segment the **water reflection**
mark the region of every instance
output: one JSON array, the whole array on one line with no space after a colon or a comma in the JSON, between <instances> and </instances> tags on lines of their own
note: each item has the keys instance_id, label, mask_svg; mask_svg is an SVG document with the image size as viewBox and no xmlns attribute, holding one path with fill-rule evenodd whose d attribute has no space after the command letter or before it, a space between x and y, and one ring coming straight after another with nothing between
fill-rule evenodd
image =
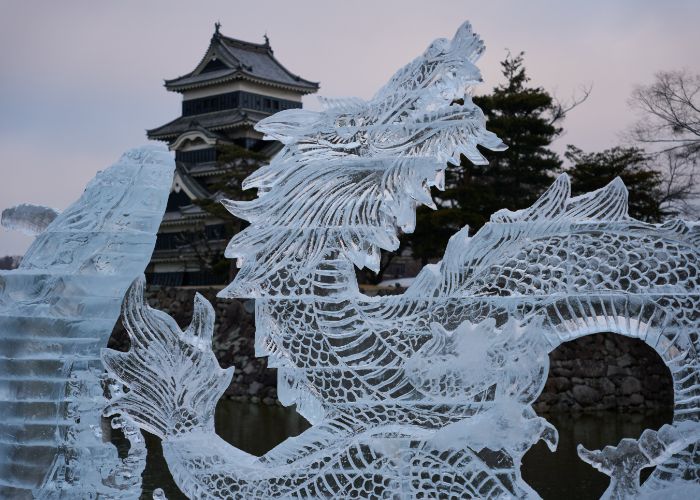
<instances>
[{"instance_id":1,"label":"water reflection","mask_svg":"<svg viewBox=\"0 0 700 500\"><path fill-rule=\"evenodd\" d=\"M608 485L608 478L580 460L575 452L578 442L590 449L597 449L610 444L616 444L624 437L637 438L645 428L657 428L671 421L672 413L643 415L612 412L601 412L596 414L582 415L547 415L548 420L559 429L560 443L556 453L550 453L545 444L540 442L525 455L523 466L523 477L544 499L557 499L566 496L567 500L598 499ZM216 411L216 431L226 441L251 454L261 455L290 436L296 436L309 427L308 423L291 408L250 404L221 400ZM151 499L154 488L162 488L169 500L185 499L174 483L164 460L159 440L151 435L146 435L148 454L147 464L143 476L143 499Z\"/></svg>"},{"instance_id":2,"label":"water reflection","mask_svg":"<svg viewBox=\"0 0 700 500\"><path fill-rule=\"evenodd\" d=\"M216 432L225 440L242 450L255 455L262 455L290 436L296 436L308 428L310 424L292 408L244 403L221 399L217 405L215 417ZM149 434L145 434L148 451L147 463L143 475L143 491L142 500L151 500L153 489L161 488L169 500L186 499L174 483L162 454L160 440Z\"/></svg>"},{"instance_id":3,"label":"water reflection","mask_svg":"<svg viewBox=\"0 0 700 500\"><path fill-rule=\"evenodd\" d=\"M609 478L578 458L576 447L579 443L592 450L601 448L608 445L616 445L623 437L638 438L646 428L657 429L672 420L672 410L666 413L628 414L611 411L577 415L546 415L547 419L558 429L560 438L556 453L551 453L543 442L537 443L524 457L522 470L525 481L535 489L544 500L565 498L569 500L598 499L608 486ZM651 473L652 468L643 471L643 480Z\"/></svg>"}]
</instances>

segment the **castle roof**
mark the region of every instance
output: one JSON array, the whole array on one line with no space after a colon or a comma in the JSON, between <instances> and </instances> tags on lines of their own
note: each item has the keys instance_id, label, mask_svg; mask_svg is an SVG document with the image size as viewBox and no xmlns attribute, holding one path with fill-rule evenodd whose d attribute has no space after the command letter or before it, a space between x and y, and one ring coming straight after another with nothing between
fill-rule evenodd
<instances>
[{"instance_id":1,"label":"castle roof","mask_svg":"<svg viewBox=\"0 0 700 500\"><path fill-rule=\"evenodd\" d=\"M302 78L286 69L274 56L268 38L265 36L265 43L257 44L228 37L221 34L217 23L215 32L212 37L210 44L203 58L193 71L185 75L165 81L166 88L171 91L180 92L195 88L218 84L234 80L247 80L266 85L283 88L305 94L316 92L320 84Z\"/></svg>"},{"instance_id":2,"label":"castle roof","mask_svg":"<svg viewBox=\"0 0 700 500\"><path fill-rule=\"evenodd\" d=\"M252 126L263 118L270 115L262 112L233 110L227 109L193 116L181 116L159 127L147 130L147 134L150 139L163 140L168 140L177 138L182 133L195 129L205 129L207 133L219 137L213 132L245 126Z\"/></svg>"}]
</instances>

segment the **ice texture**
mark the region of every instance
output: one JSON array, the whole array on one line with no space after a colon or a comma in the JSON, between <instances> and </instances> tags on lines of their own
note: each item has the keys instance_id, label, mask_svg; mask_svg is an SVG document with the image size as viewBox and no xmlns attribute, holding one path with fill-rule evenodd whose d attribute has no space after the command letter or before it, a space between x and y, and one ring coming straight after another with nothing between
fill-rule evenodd
<instances>
[{"instance_id":1,"label":"ice texture","mask_svg":"<svg viewBox=\"0 0 700 500\"><path fill-rule=\"evenodd\" d=\"M1 220L1 225L7 229L15 230L31 236L36 236L45 230L48 226L59 214L57 210L47 207L28 204L20 204L20 205L3 210Z\"/></svg>"},{"instance_id":2,"label":"ice texture","mask_svg":"<svg viewBox=\"0 0 700 500\"><path fill-rule=\"evenodd\" d=\"M0 272L0 482L0 498L138 498L141 492L141 472L145 464L145 447L139 429L122 419L115 419L111 425L121 428L131 443L130 455L122 460L110 440L109 422L102 417L109 381L105 381L99 350L105 346L119 315L121 301L130 284L142 273L150 258L171 185L174 166L172 155L164 147L147 146L127 151L116 164L98 174L88 185L80 199L51 221L48 210L25 206L14 213L9 226L46 226L27 251L18 269ZM112 384L117 393L122 387Z\"/></svg>"},{"instance_id":3,"label":"ice texture","mask_svg":"<svg viewBox=\"0 0 700 500\"><path fill-rule=\"evenodd\" d=\"M140 281L131 288L122 314L133 345L127 354L104 350L103 358L109 373L129 389L111 399L107 414L117 414L162 438L165 457L178 487L190 498L537 498L520 475L523 454L539 439L556 448L557 430L532 410L548 376L548 353L562 343L591 333L612 332L642 340L654 348L673 374L675 394L674 423L596 453L581 449L581 457L612 477L608 497L692 495L698 499L700 393L698 288L700 227L680 220L651 225L628 217L627 190L619 178L600 190L572 197L568 176L562 174L532 207L517 211L500 210L472 237L466 227L450 238L443 261L425 267L404 294L371 298L359 292L354 266L377 269L381 250L395 250L399 231L412 231L418 204L432 205L430 186L443 188L445 161L457 163L460 155L483 164L476 144L502 150L500 139L485 130L484 116L469 98L469 86L481 79L474 63L484 46L465 23L452 40L435 40L419 58L400 70L369 103L356 99L327 100L325 111L288 110L261 121L256 128L285 144L280 154L244 182L259 193L254 201L225 201L230 211L251 223L231 240L226 256L238 259L239 272L220 297L255 298L256 350L278 371L278 395L314 425L258 458L227 444L214 433L214 405L232 378L232 369L221 370L211 350L214 308L198 295L191 325L183 332L168 315L150 308L143 300ZM639 486L639 469L657 466L649 480Z\"/></svg>"}]
</instances>

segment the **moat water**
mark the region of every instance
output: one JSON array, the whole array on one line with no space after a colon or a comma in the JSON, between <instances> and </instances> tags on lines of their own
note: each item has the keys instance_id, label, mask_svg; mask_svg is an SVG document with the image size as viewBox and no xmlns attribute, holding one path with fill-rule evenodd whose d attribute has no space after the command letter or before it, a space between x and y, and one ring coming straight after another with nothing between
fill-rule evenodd
<instances>
[{"instance_id":1,"label":"moat water","mask_svg":"<svg viewBox=\"0 0 700 500\"><path fill-rule=\"evenodd\" d=\"M547 419L559 430L560 439L557 451L552 454L543 442L538 443L525 456L523 466L523 478L545 499L598 499L608 485L608 478L580 460L576 453L576 446L580 443L589 449L597 449L616 444L624 437L637 438L646 427L656 429L671 420L671 413L630 414L613 412L601 412L593 414L569 415L546 415ZM257 455L263 454L289 436L296 436L309 427L308 423L291 408L275 406L259 405L222 400L217 407L216 418L216 432L228 442L245 451ZM153 489L162 488L169 500L185 499L173 481L163 457L159 439L146 434L148 453L147 465L143 475L143 499L151 499Z\"/></svg>"}]
</instances>

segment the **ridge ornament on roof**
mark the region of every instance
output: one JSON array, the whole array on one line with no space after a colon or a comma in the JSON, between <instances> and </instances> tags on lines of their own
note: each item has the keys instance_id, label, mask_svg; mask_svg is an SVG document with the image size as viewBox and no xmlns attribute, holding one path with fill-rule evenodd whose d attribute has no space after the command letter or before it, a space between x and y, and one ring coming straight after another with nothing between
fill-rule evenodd
<instances>
[{"instance_id":1,"label":"ridge ornament on roof","mask_svg":"<svg viewBox=\"0 0 700 500\"><path fill-rule=\"evenodd\" d=\"M249 80L262 84L280 88L285 88L306 94L316 92L320 84L302 78L288 70L275 58L266 33L264 43L260 44L253 43L225 36L220 31L221 24L217 22L208 49L199 64L191 72L176 78L165 80L165 86L169 91L182 92L189 89L218 84L238 79ZM204 71L212 61L216 61L217 70Z\"/></svg>"}]
</instances>

